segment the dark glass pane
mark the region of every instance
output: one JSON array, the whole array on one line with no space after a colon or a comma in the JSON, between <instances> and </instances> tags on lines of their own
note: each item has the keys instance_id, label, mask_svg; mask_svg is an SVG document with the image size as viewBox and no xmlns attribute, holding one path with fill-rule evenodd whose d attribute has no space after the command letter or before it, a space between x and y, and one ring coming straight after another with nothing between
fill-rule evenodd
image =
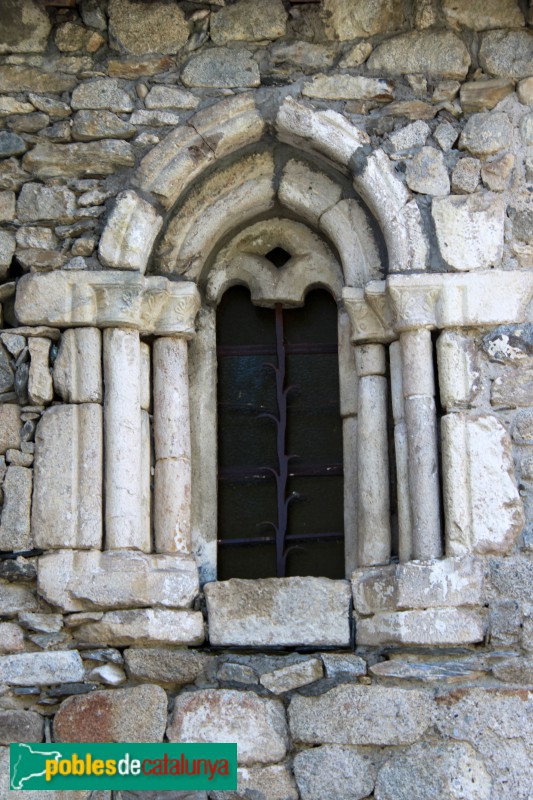
<instances>
[{"instance_id":1,"label":"dark glass pane","mask_svg":"<svg viewBox=\"0 0 533 800\"><path fill-rule=\"evenodd\" d=\"M228 290L223 296L217 310L217 346L269 344L275 347L275 332L273 322L273 313L271 309L267 309L252 305L249 291L246 287L237 286Z\"/></svg>"},{"instance_id":2,"label":"dark glass pane","mask_svg":"<svg viewBox=\"0 0 533 800\"><path fill-rule=\"evenodd\" d=\"M289 492L299 496L289 505L289 534L312 534L343 531L343 478L338 475L328 477L294 477L289 479L288 486Z\"/></svg>"},{"instance_id":3,"label":"dark glass pane","mask_svg":"<svg viewBox=\"0 0 533 800\"><path fill-rule=\"evenodd\" d=\"M306 342L313 343L326 343L337 344L337 307L334 299L325 289L312 290L306 295L304 308L286 309L284 315L285 339L290 344Z\"/></svg>"},{"instance_id":4,"label":"dark glass pane","mask_svg":"<svg viewBox=\"0 0 533 800\"><path fill-rule=\"evenodd\" d=\"M287 558L287 575L327 577L333 579L341 579L345 577L344 566L344 544L342 540L324 541L307 542L295 549L290 551Z\"/></svg>"},{"instance_id":5,"label":"dark glass pane","mask_svg":"<svg viewBox=\"0 0 533 800\"><path fill-rule=\"evenodd\" d=\"M220 480L218 501L219 507L219 520L218 539L254 538L273 535L272 526L262 524L269 521L276 523L275 503L276 491L274 478L266 478L258 480Z\"/></svg>"},{"instance_id":6,"label":"dark glass pane","mask_svg":"<svg viewBox=\"0 0 533 800\"><path fill-rule=\"evenodd\" d=\"M275 549L273 544L255 545L248 545L220 547L218 554L217 576L219 580L226 580L230 578L246 578L250 579L271 577L276 575Z\"/></svg>"}]
</instances>

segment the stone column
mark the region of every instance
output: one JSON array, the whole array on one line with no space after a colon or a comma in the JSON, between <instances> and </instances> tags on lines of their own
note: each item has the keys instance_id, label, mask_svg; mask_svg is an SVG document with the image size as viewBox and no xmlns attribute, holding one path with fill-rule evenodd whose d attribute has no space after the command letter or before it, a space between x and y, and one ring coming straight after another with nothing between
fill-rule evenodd
<instances>
[{"instance_id":1,"label":"stone column","mask_svg":"<svg viewBox=\"0 0 533 800\"><path fill-rule=\"evenodd\" d=\"M412 526L412 558L419 560L439 558L442 554L438 456L434 374L431 334L425 327L402 332L400 336L402 363L403 390L409 462L409 491Z\"/></svg>"},{"instance_id":2,"label":"stone column","mask_svg":"<svg viewBox=\"0 0 533 800\"><path fill-rule=\"evenodd\" d=\"M142 488L142 468L143 462L140 375L140 343L138 331L124 328L109 328L104 331L105 431L106 549L137 549L149 552L151 548L143 513Z\"/></svg>"},{"instance_id":3,"label":"stone column","mask_svg":"<svg viewBox=\"0 0 533 800\"><path fill-rule=\"evenodd\" d=\"M153 351L154 407L155 473L154 527L156 551L160 553L191 553L191 447L189 405L188 355L186 339L178 337L161 337L155 340Z\"/></svg>"},{"instance_id":4,"label":"stone column","mask_svg":"<svg viewBox=\"0 0 533 800\"><path fill-rule=\"evenodd\" d=\"M391 540L389 498L389 478L387 416L387 391L385 349L381 344L357 345L355 351L358 386L358 423L357 452L358 482L358 565L365 566L388 563L390 558Z\"/></svg>"},{"instance_id":5,"label":"stone column","mask_svg":"<svg viewBox=\"0 0 533 800\"><path fill-rule=\"evenodd\" d=\"M394 435L396 466L399 554L400 562L409 561L412 557L412 527L409 490L407 429L405 419L400 343L398 341L391 343L389 348L391 380L392 407L394 423Z\"/></svg>"}]
</instances>

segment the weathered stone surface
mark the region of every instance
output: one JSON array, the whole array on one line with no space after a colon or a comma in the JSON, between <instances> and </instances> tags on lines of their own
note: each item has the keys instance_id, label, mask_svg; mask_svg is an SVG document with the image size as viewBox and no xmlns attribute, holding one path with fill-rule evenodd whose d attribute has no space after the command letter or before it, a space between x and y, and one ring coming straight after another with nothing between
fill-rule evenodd
<instances>
[{"instance_id":1,"label":"weathered stone surface","mask_svg":"<svg viewBox=\"0 0 533 800\"><path fill-rule=\"evenodd\" d=\"M520 102L526 105L533 104L533 76L520 81L516 89L518 98Z\"/></svg>"},{"instance_id":2,"label":"weathered stone surface","mask_svg":"<svg viewBox=\"0 0 533 800\"><path fill-rule=\"evenodd\" d=\"M530 686L533 682L533 657L523 658L515 658L517 657L495 664L492 669L494 676L503 681L520 685L525 685Z\"/></svg>"},{"instance_id":3,"label":"weathered stone surface","mask_svg":"<svg viewBox=\"0 0 533 800\"><path fill-rule=\"evenodd\" d=\"M502 112L489 113L485 112L473 115L469 119L461 135L459 142L459 147L468 151L474 156L486 156L494 154L509 147L512 137L512 125L507 115Z\"/></svg>"},{"instance_id":4,"label":"weathered stone surface","mask_svg":"<svg viewBox=\"0 0 533 800\"><path fill-rule=\"evenodd\" d=\"M287 13L281 0L241 0L236 4L227 6L211 16L210 27L210 37L215 45L224 45L231 41L236 40L251 42L277 39L285 34L287 18Z\"/></svg>"},{"instance_id":5,"label":"weathered stone surface","mask_svg":"<svg viewBox=\"0 0 533 800\"><path fill-rule=\"evenodd\" d=\"M55 406L45 411L37 427L35 439L34 489L31 528L36 546L46 548L70 547L99 548L101 544L102 530L102 408L95 404Z\"/></svg>"},{"instance_id":6,"label":"weathered stone surface","mask_svg":"<svg viewBox=\"0 0 533 800\"><path fill-rule=\"evenodd\" d=\"M158 110L148 110L142 109L132 113L130 120L131 124L138 126L160 127L171 126L175 127L181 123L181 116L175 112Z\"/></svg>"},{"instance_id":7,"label":"weathered stone surface","mask_svg":"<svg viewBox=\"0 0 533 800\"><path fill-rule=\"evenodd\" d=\"M78 112L74 115L72 129L72 135L74 139L83 142L107 138L111 138L128 139L133 137L136 132L136 126L123 120L115 114L109 111L101 110L97 111L83 110Z\"/></svg>"},{"instance_id":8,"label":"weathered stone surface","mask_svg":"<svg viewBox=\"0 0 533 800\"><path fill-rule=\"evenodd\" d=\"M501 77L517 79L525 78L531 75L532 69L531 65L533 60L533 35L531 31L520 31L494 30L483 35L479 55L480 65L486 73Z\"/></svg>"},{"instance_id":9,"label":"weathered stone surface","mask_svg":"<svg viewBox=\"0 0 533 800\"><path fill-rule=\"evenodd\" d=\"M17 624L10 622L0 622L0 654L13 653L23 651L25 646L24 639L24 633L21 627ZM0 718L0 742L1 744L2 728L2 722Z\"/></svg>"},{"instance_id":10,"label":"weathered stone surface","mask_svg":"<svg viewBox=\"0 0 533 800\"><path fill-rule=\"evenodd\" d=\"M143 76L150 76L167 71L175 66L175 60L167 56L146 56L143 58L123 58L119 60L110 59L108 62L108 76L114 78L124 78L130 80Z\"/></svg>"},{"instance_id":11,"label":"weathered stone surface","mask_svg":"<svg viewBox=\"0 0 533 800\"><path fill-rule=\"evenodd\" d=\"M466 76L470 63L470 57L464 44L454 33L445 31L426 31L419 33L409 33L394 37L376 47L366 63L370 71L384 75L400 75L406 73L423 73L436 78L462 79Z\"/></svg>"},{"instance_id":12,"label":"weathered stone surface","mask_svg":"<svg viewBox=\"0 0 533 800\"><path fill-rule=\"evenodd\" d=\"M349 641L349 621L348 617L349 587L348 582L309 577L302 578L266 579L250 581L237 579L216 583L210 583L205 586L209 620L209 633L211 644L218 645L305 645L329 645L346 646Z\"/></svg>"},{"instance_id":13,"label":"weathered stone surface","mask_svg":"<svg viewBox=\"0 0 533 800\"><path fill-rule=\"evenodd\" d=\"M505 206L501 198L488 195L475 194L466 196L439 197L434 199L432 205L432 214L436 230L437 239L442 256L451 267L459 271L482 269L500 265L503 252Z\"/></svg>"},{"instance_id":14,"label":"weathered stone surface","mask_svg":"<svg viewBox=\"0 0 533 800\"><path fill-rule=\"evenodd\" d=\"M96 328L75 328L64 331L58 353L53 368L53 382L56 393L67 403L101 403L103 396L102 373L102 355L101 332Z\"/></svg>"},{"instance_id":15,"label":"weathered stone surface","mask_svg":"<svg viewBox=\"0 0 533 800\"><path fill-rule=\"evenodd\" d=\"M456 408L467 407L472 403L480 388L478 364L475 343L471 338L455 331L443 331L437 342L437 354L439 374L439 386L441 402L444 408L448 410Z\"/></svg>"},{"instance_id":16,"label":"weathered stone surface","mask_svg":"<svg viewBox=\"0 0 533 800\"><path fill-rule=\"evenodd\" d=\"M15 193L11 191L0 192L0 222L10 222L14 220L15 216Z\"/></svg>"},{"instance_id":17,"label":"weathered stone surface","mask_svg":"<svg viewBox=\"0 0 533 800\"><path fill-rule=\"evenodd\" d=\"M470 82L463 85L460 91L460 97L462 109L464 113L480 112L494 108L504 97L513 92L514 88L513 82L507 79L493 79L491 80Z\"/></svg>"},{"instance_id":18,"label":"weathered stone surface","mask_svg":"<svg viewBox=\"0 0 533 800\"><path fill-rule=\"evenodd\" d=\"M45 555L39 560L38 583L39 591L49 603L69 612L96 609L138 608L156 606L183 608L191 605L198 591L198 578L196 564L192 558L174 555L150 555L135 551L110 550L102 553L94 550L89 552L75 551L62 551Z\"/></svg>"},{"instance_id":19,"label":"weathered stone surface","mask_svg":"<svg viewBox=\"0 0 533 800\"><path fill-rule=\"evenodd\" d=\"M167 698L163 689L157 685L145 684L137 687L112 691L98 691L87 695L70 697L62 702L54 720L54 741L67 742L123 742L161 742L164 734L167 715Z\"/></svg>"},{"instance_id":20,"label":"weathered stone surface","mask_svg":"<svg viewBox=\"0 0 533 800\"><path fill-rule=\"evenodd\" d=\"M64 254L55 250L36 248L29 248L17 251L17 258L25 271L38 272L46 272L59 269L66 264L67 258Z\"/></svg>"},{"instance_id":21,"label":"weathered stone surface","mask_svg":"<svg viewBox=\"0 0 533 800\"><path fill-rule=\"evenodd\" d=\"M479 185L481 164L479 160L474 158L466 157L459 160L453 170L452 175L452 189L455 194L469 194L475 191Z\"/></svg>"},{"instance_id":22,"label":"weathered stone surface","mask_svg":"<svg viewBox=\"0 0 533 800\"><path fill-rule=\"evenodd\" d=\"M145 99L145 104L147 109L193 109L197 107L199 99L193 94L177 87L160 85L155 85L149 91Z\"/></svg>"},{"instance_id":23,"label":"weathered stone surface","mask_svg":"<svg viewBox=\"0 0 533 800\"><path fill-rule=\"evenodd\" d=\"M443 661L435 663L431 663L412 661L403 661L398 658L394 658L389 661L380 662L368 668L371 675L380 678L397 681L414 681L426 683L438 682L445 683L463 682L467 679L473 680L487 676L488 669L481 663L477 665L473 663L463 663L456 661Z\"/></svg>"},{"instance_id":24,"label":"weathered stone surface","mask_svg":"<svg viewBox=\"0 0 533 800\"><path fill-rule=\"evenodd\" d=\"M361 800L373 792L376 775L376 754L362 748L337 745L324 745L317 748L313 748L297 753L294 762L294 772L296 781L302 800Z\"/></svg>"},{"instance_id":25,"label":"weathered stone surface","mask_svg":"<svg viewBox=\"0 0 533 800\"><path fill-rule=\"evenodd\" d=\"M79 653L73 650L67 651L53 651L15 654L0 657L0 682L16 686L49 685L71 682L82 681L84 677L84 669Z\"/></svg>"},{"instance_id":26,"label":"weathered stone surface","mask_svg":"<svg viewBox=\"0 0 533 800\"><path fill-rule=\"evenodd\" d=\"M13 465L8 467L3 483L4 503L1 514L0 533L0 550L22 551L31 549L32 543L30 532L30 511L32 488L32 470L22 466Z\"/></svg>"},{"instance_id":27,"label":"weathered stone surface","mask_svg":"<svg viewBox=\"0 0 533 800\"><path fill-rule=\"evenodd\" d=\"M42 742L44 737L44 721L43 717L36 713L31 711L0 711L0 744L5 745L17 742Z\"/></svg>"},{"instance_id":28,"label":"weathered stone surface","mask_svg":"<svg viewBox=\"0 0 533 800\"><path fill-rule=\"evenodd\" d=\"M500 326L494 329L483 338L482 347L492 361L511 364L521 361L528 365L527 358L533 354L533 323L527 323L523 325L512 325Z\"/></svg>"},{"instance_id":29,"label":"weathered stone surface","mask_svg":"<svg viewBox=\"0 0 533 800\"><path fill-rule=\"evenodd\" d=\"M19 620L22 625L31 630L48 633L58 633L63 627L63 618L61 614L38 613L32 612L22 612L19 616Z\"/></svg>"},{"instance_id":30,"label":"weathered stone surface","mask_svg":"<svg viewBox=\"0 0 533 800\"><path fill-rule=\"evenodd\" d=\"M533 411L525 410L518 413L515 417L512 430L512 437L515 442L529 444L533 444Z\"/></svg>"},{"instance_id":31,"label":"weathered stone surface","mask_svg":"<svg viewBox=\"0 0 533 800\"><path fill-rule=\"evenodd\" d=\"M437 127L433 135L441 148L444 152L448 152L454 145L458 137L458 132L450 122L442 122Z\"/></svg>"},{"instance_id":32,"label":"weathered stone surface","mask_svg":"<svg viewBox=\"0 0 533 800\"><path fill-rule=\"evenodd\" d=\"M182 71L181 78L185 86L192 87L217 87L222 88L245 87L256 87L260 85L259 68L250 51L245 49L227 49L223 47L210 49L193 56Z\"/></svg>"},{"instance_id":33,"label":"weathered stone surface","mask_svg":"<svg viewBox=\"0 0 533 800\"><path fill-rule=\"evenodd\" d=\"M5 131L0 131L0 158L7 158L11 156L16 156L25 153L27 149L27 145L23 138L16 133Z\"/></svg>"},{"instance_id":34,"label":"weathered stone surface","mask_svg":"<svg viewBox=\"0 0 533 800\"><path fill-rule=\"evenodd\" d=\"M0 391L3 393L11 391L13 389L14 381L14 371L13 369L14 365L12 360L4 347L0 344Z\"/></svg>"},{"instance_id":35,"label":"weathered stone surface","mask_svg":"<svg viewBox=\"0 0 533 800\"><path fill-rule=\"evenodd\" d=\"M30 175L20 167L19 162L16 158L11 158L4 160L0 160L0 189L17 190L28 180L30 180Z\"/></svg>"},{"instance_id":36,"label":"weathered stone surface","mask_svg":"<svg viewBox=\"0 0 533 800\"><path fill-rule=\"evenodd\" d=\"M20 406L13 404L0 404L0 454L5 454L8 448L20 448L22 424L20 418Z\"/></svg>"},{"instance_id":37,"label":"weathered stone surface","mask_svg":"<svg viewBox=\"0 0 533 800\"><path fill-rule=\"evenodd\" d=\"M34 405L43 405L50 402L53 397L53 388L49 365L49 356L51 341L48 339L40 337L31 337L28 342L30 357L30 363L28 387L28 391L30 403Z\"/></svg>"},{"instance_id":38,"label":"weathered stone surface","mask_svg":"<svg viewBox=\"0 0 533 800\"><path fill-rule=\"evenodd\" d=\"M492 796L491 792L492 782L482 759L473 747L466 743L445 742L437 744L420 743L386 761L378 774L375 791L376 800L432 800L437 797L445 797L451 800L489 800Z\"/></svg>"},{"instance_id":39,"label":"weathered stone surface","mask_svg":"<svg viewBox=\"0 0 533 800\"><path fill-rule=\"evenodd\" d=\"M14 114L20 114L31 113L34 109L34 104L21 101L11 97L2 96L0 99L0 118Z\"/></svg>"},{"instance_id":40,"label":"weathered stone surface","mask_svg":"<svg viewBox=\"0 0 533 800\"><path fill-rule=\"evenodd\" d=\"M366 661L358 656L346 653L323 653L321 656L327 678L349 677L353 678L366 675L367 667Z\"/></svg>"},{"instance_id":41,"label":"weathered stone surface","mask_svg":"<svg viewBox=\"0 0 533 800\"><path fill-rule=\"evenodd\" d=\"M275 694L280 694L309 684L323 677L323 666L321 660L315 658L289 665L268 673L261 675L260 682L264 687Z\"/></svg>"},{"instance_id":42,"label":"weathered stone surface","mask_svg":"<svg viewBox=\"0 0 533 800\"><path fill-rule=\"evenodd\" d=\"M467 4L458 3L454 0L443 0L443 9L446 19L452 24L458 27L462 26L479 31L496 28L524 26L524 18L516 0L474 0Z\"/></svg>"},{"instance_id":43,"label":"weathered stone surface","mask_svg":"<svg viewBox=\"0 0 533 800\"><path fill-rule=\"evenodd\" d=\"M487 770L492 780L492 796L502 800L528 800L533 772L531 754L533 693L525 689L459 689L441 696L437 704L436 729L446 738L470 744L484 761Z\"/></svg>"},{"instance_id":44,"label":"weathered stone surface","mask_svg":"<svg viewBox=\"0 0 533 800\"><path fill-rule=\"evenodd\" d=\"M133 152L130 144L122 141L107 140L87 143L65 144L44 143L39 144L30 152L25 155L23 163L24 168L32 172L35 177L44 178L59 177L74 177L104 175L112 174L122 168L132 166L134 162Z\"/></svg>"},{"instance_id":45,"label":"weathered stone surface","mask_svg":"<svg viewBox=\"0 0 533 800\"><path fill-rule=\"evenodd\" d=\"M101 47L105 40L101 34L95 31L89 30L83 26L72 22L67 22L58 26L55 35L55 42L58 49L62 52L71 53L84 50L90 53L94 53Z\"/></svg>"},{"instance_id":46,"label":"weathered stone surface","mask_svg":"<svg viewBox=\"0 0 533 800\"><path fill-rule=\"evenodd\" d=\"M320 74L313 77L311 82L304 85L302 92L303 96L325 99L375 99L381 102L385 102L392 99L393 88L391 83L387 81L360 76L340 75L326 75Z\"/></svg>"},{"instance_id":47,"label":"weathered stone surface","mask_svg":"<svg viewBox=\"0 0 533 800\"><path fill-rule=\"evenodd\" d=\"M487 414L471 415L459 413L447 415L442 421L444 487L444 504L446 524L446 551L451 554L506 552L512 548L524 524L524 514L522 504L515 481L510 437L502 424L494 416Z\"/></svg>"},{"instance_id":48,"label":"weathered stone surface","mask_svg":"<svg viewBox=\"0 0 533 800\"><path fill-rule=\"evenodd\" d=\"M176 53L187 41L189 34L189 29L183 12L180 7L166 3L162 0L156 0L147 7L136 3L132 0L111 0L109 7L109 30L112 44L118 49L137 55L148 53L156 53L169 54Z\"/></svg>"},{"instance_id":49,"label":"weathered stone surface","mask_svg":"<svg viewBox=\"0 0 533 800\"><path fill-rule=\"evenodd\" d=\"M533 370L525 368L519 372L513 369L508 370L506 375L498 377L492 382L491 393L491 402L493 406L506 406L511 408L522 407L529 407L531 404L531 399L533 388Z\"/></svg>"},{"instance_id":50,"label":"weathered stone surface","mask_svg":"<svg viewBox=\"0 0 533 800\"><path fill-rule=\"evenodd\" d=\"M359 614L366 615L381 611L410 608L434 608L467 605L481 605L483 601L483 565L479 559L467 558L449 558L432 561L419 561L396 565L358 569L353 572L352 583L355 609Z\"/></svg>"},{"instance_id":51,"label":"weathered stone surface","mask_svg":"<svg viewBox=\"0 0 533 800\"><path fill-rule=\"evenodd\" d=\"M202 614L199 612L163 609L154 609L114 611L104 613L101 620L84 624L79 627L76 633L78 639L84 642L95 644L107 644L117 646L128 645L195 645L202 644L204 640L204 630Z\"/></svg>"},{"instance_id":52,"label":"weathered stone surface","mask_svg":"<svg viewBox=\"0 0 533 800\"><path fill-rule=\"evenodd\" d=\"M163 220L152 206L140 197L134 191L130 190L120 194L109 218L100 241L99 250L100 259L105 266L116 268L136 270L144 274L151 251L153 243L162 225Z\"/></svg>"},{"instance_id":53,"label":"weathered stone surface","mask_svg":"<svg viewBox=\"0 0 533 800\"><path fill-rule=\"evenodd\" d=\"M54 186L50 187L35 183L26 183L22 188L17 201L17 215L20 222L31 222L45 220L57 220L63 222L70 222L76 206L75 194L65 187Z\"/></svg>"},{"instance_id":54,"label":"weathered stone surface","mask_svg":"<svg viewBox=\"0 0 533 800\"><path fill-rule=\"evenodd\" d=\"M431 132L429 126L423 121L417 121L398 130L391 134L389 138L394 152L401 152L416 147L423 146Z\"/></svg>"},{"instance_id":55,"label":"weathered stone surface","mask_svg":"<svg viewBox=\"0 0 533 800\"><path fill-rule=\"evenodd\" d=\"M126 682L127 678L123 669L119 666L115 664L105 664L91 670L88 676L90 680L94 680L108 685L117 686Z\"/></svg>"},{"instance_id":56,"label":"weathered stone surface","mask_svg":"<svg viewBox=\"0 0 533 800\"><path fill-rule=\"evenodd\" d=\"M0 65L0 92L25 92L50 93L59 93L72 90L76 85L76 76L64 74L57 71L46 73L35 67L11 65Z\"/></svg>"},{"instance_id":57,"label":"weathered stone surface","mask_svg":"<svg viewBox=\"0 0 533 800\"><path fill-rule=\"evenodd\" d=\"M476 643L484 640L487 628L486 615L484 611L458 608L438 608L432 609L378 613L369 618L360 619L356 626L356 641L358 645L368 645L372 646L387 644L422 645L454 645Z\"/></svg>"},{"instance_id":58,"label":"weathered stone surface","mask_svg":"<svg viewBox=\"0 0 533 800\"><path fill-rule=\"evenodd\" d=\"M264 766L239 767L237 771L238 781L238 789L234 791L218 791L210 792L210 800L262 800L299 800L299 796L289 767L284 764L277 764Z\"/></svg>"},{"instance_id":59,"label":"weathered stone surface","mask_svg":"<svg viewBox=\"0 0 533 800\"><path fill-rule=\"evenodd\" d=\"M394 31L401 27L405 20L402 3L397 0L356 0L352 2L348 0L325 0L323 10L326 35L332 39L340 39L341 41L371 36Z\"/></svg>"},{"instance_id":60,"label":"weathered stone surface","mask_svg":"<svg viewBox=\"0 0 533 800\"><path fill-rule=\"evenodd\" d=\"M22 611L32 611L37 609L37 601L33 592L25 586L10 583L4 580L0 580L0 605L1 613L6 616L12 616Z\"/></svg>"},{"instance_id":61,"label":"weathered stone surface","mask_svg":"<svg viewBox=\"0 0 533 800\"><path fill-rule=\"evenodd\" d=\"M252 763L265 764L280 761L284 758L288 748L288 734L284 709L280 701L260 697L254 693L227 689L220 690L208 689L179 695L176 699L167 732L168 741L207 742L237 742L239 765L247 765Z\"/></svg>"},{"instance_id":62,"label":"weathered stone surface","mask_svg":"<svg viewBox=\"0 0 533 800\"><path fill-rule=\"evenodd\" d=\"M124 656L127 674L131 678L144 681L153 681L181 685L194 683L199 676L204 672L211 662L211 657L205 653L194 651L152 647L150 648L130 648L124 651Z\"/></svg>"},{"instance_id":63,"label":"weathered stone surface","mask_svg":"<svg viewBox=\"0 0 533 800\"><path fill-rule=\"evenodd\" d=\"M348 69L359 66L365 62L373 49L372 45L368 42L363 41L355 45L349 49L339 63L339 69Z\"/></svg>"},{"instance_id":64,"label":"weathered stone surface","mask_svg":"<svg viewBox=\"0 0 533 800\"><path fill-rule=\"evenodd\" d=\"M530 603L533 589L533 572L531 559L527 557L513 556L505 558L494 558L490 560L490 577L492 586L502 598L524 603Z\"/></svg>"},{"instance_id":65,"label":"weathered stone surface","mask_svg":"<svg viewBox=\"0 0 533 800\"><path fill-rule=\"evenodd\" d=\"M234 663L232 661L221 663L217 670L217 678L219 681L223 681L246 684L258 684L258 676L256 670L246 664Z\"/></svg>"},{"instance_id":66,"label":"weathered stone surface","mask_svg":"<svg viewBox=\"0 0 533 800\"><path fill-rule=\"evenodd\" d=\"M431 694L425 691L396 689L375 686L346 685L335 688L317 697L294 696L289 707L289 718L291 735L295 741L310 744L330 743L334 744L393 745L413 743L429 728L432 713ZM339 724L341 718L344 724Z\"/></svg>"},{"instance_id":67,"label":"weathered stone surface","mask_svg":"<svg viewBox=\"0 0 533 800\"><path fill-rule=\"evenodd\" d=\"M407 184L412 190L423 194L436 195L448 195L450 188L450 183L447 169L445 165L442 152L432 147L423 147L411 160L407 162L406 176Z\"/></svg>"},{"instance_id":68,"label":"weathered stone surface","mask_svg":"<svg viewBox=\"0 0 533 800\"><path fill-rule=\"evenodd\" d=\"M32 53L46 51L48 35L51 29L51 23L45 10L34 0L7 0L2 10L2 27L0 31L0 53Z\"/></svg>"},{"instance_id":69,"label":"weathered stone surface","mask_svg":"<svg viewBox=\"0 0 533 800\"><path fill-rule=\"evenodd\" d=\"M133 103L128 93L119 86L116 80L103 78L82 83L76 87L72 94L71 105L74 110L86 109L97 110L106 110L117 113L124 112L131 112L133 109Z\"/></svg>"},{"instance_id":70,"label":"weathered stone surface","mask_svg":"<svg viewBox=\"0 0 533 800\"><path fill-rule=\"evenodd\" d=\"M280 41L271 46L269 53L269 66L271 71L277 74L289 74L296 69L305 73L328 69L332 67L338 56L338 47L334 44L315 44L304 41Z\"/></svg>"}]
</instances>

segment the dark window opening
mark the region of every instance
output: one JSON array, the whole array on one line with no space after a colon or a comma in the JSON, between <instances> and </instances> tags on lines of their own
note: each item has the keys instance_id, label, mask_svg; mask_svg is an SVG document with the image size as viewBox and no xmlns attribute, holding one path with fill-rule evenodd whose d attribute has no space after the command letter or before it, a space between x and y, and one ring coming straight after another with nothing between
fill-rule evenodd
<instances>
[{"instance_id":1,"label":"dark window opening","mask_svg":"<svg viewBox=\"0 0 533 800\"><path fill-rule=\"evenodd\" d=\"M277 268L282 268L290 260L292 256L288 252L282 248L276 247L267 253L265 257Z\"/></svg>"},{"instance_id":2,"label":"dark window opening","mask_svg":"<svg viewBox=\"0 0 533 800\"><path fill-rule=\"evenodd\" d=\"M324 289L310 292L302 309L268 309L252 306L248 290L236 286L225 293L219 306L217 322L218 390L218 579L305 575L344 578L342 424L339 407L337 308L333 298Z\"/></svg>"}]
</instances>

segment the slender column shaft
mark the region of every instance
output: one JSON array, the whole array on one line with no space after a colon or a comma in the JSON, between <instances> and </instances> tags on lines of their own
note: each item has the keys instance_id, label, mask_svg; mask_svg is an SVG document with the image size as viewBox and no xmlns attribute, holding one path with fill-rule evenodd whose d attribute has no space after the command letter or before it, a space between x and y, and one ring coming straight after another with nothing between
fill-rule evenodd
<instances>
[{"instance_id":1,"label":"slender column shaft","mask_svg":"<svg viewBox=\"0 0 533 800\"><path fill-rule=\"evenodd\" d=\"M417 559L433 559L442 556L442 546L440 524L440 502L436 412L432 349L430 331L425 329L402 332L401 337L403 388L409 462L409 490L412 526L412 558Z\"/></svg>"},{"instance_id":2,"label":"slender column shaft","mask_svg":"<svg viewBox=\"0 0 533 800\"><path fill-rule=\"evenodd\" d=\"M118 328L109 328L104 331L105 429L106 549L138 549L150 552L150 540L143 525L142 502L142 428L140 398L140 343L138 331Z\"/></svg>"},{"instance_id":3,"label":"slender column shaft","mask_svg":"<svg viewBox=\"0 0 533 800\"><path fill-rule=\"evenodd\" d=\"M385 354L383 345L365 345L356 347L356 367L359 378L358 391L358 426L357 449L358 483L358 561L359 566L389 563L391 547L387 418L387 382L385 376Z\"/></svg>"},{"instance_id":4,"label":"slender column shaft","mask_svg":"<svg viewBox=\"0 0 533 800\"><path fill-rule=\"evenodd\" d=\"M153 351L155 474L154 530L156 551L163 553L183 552L188 554L191 550L191 451L187 341L181 338L161 337L155 341Z\"/></svg>"},{"instance_id":5,"label":"slender column shaft","mask_svg":"<svg viewBox=\"0 0 533 800\"><path fill-rule=\"evenodd\" d=\"M392 342L389 348L390 359L392 406L394 422L394 433L396 468L399 551L400 562L409 561L412 557L412 528L409 491L407 429L405 421L400 342Z\"/></svg>"}]
</instances>

